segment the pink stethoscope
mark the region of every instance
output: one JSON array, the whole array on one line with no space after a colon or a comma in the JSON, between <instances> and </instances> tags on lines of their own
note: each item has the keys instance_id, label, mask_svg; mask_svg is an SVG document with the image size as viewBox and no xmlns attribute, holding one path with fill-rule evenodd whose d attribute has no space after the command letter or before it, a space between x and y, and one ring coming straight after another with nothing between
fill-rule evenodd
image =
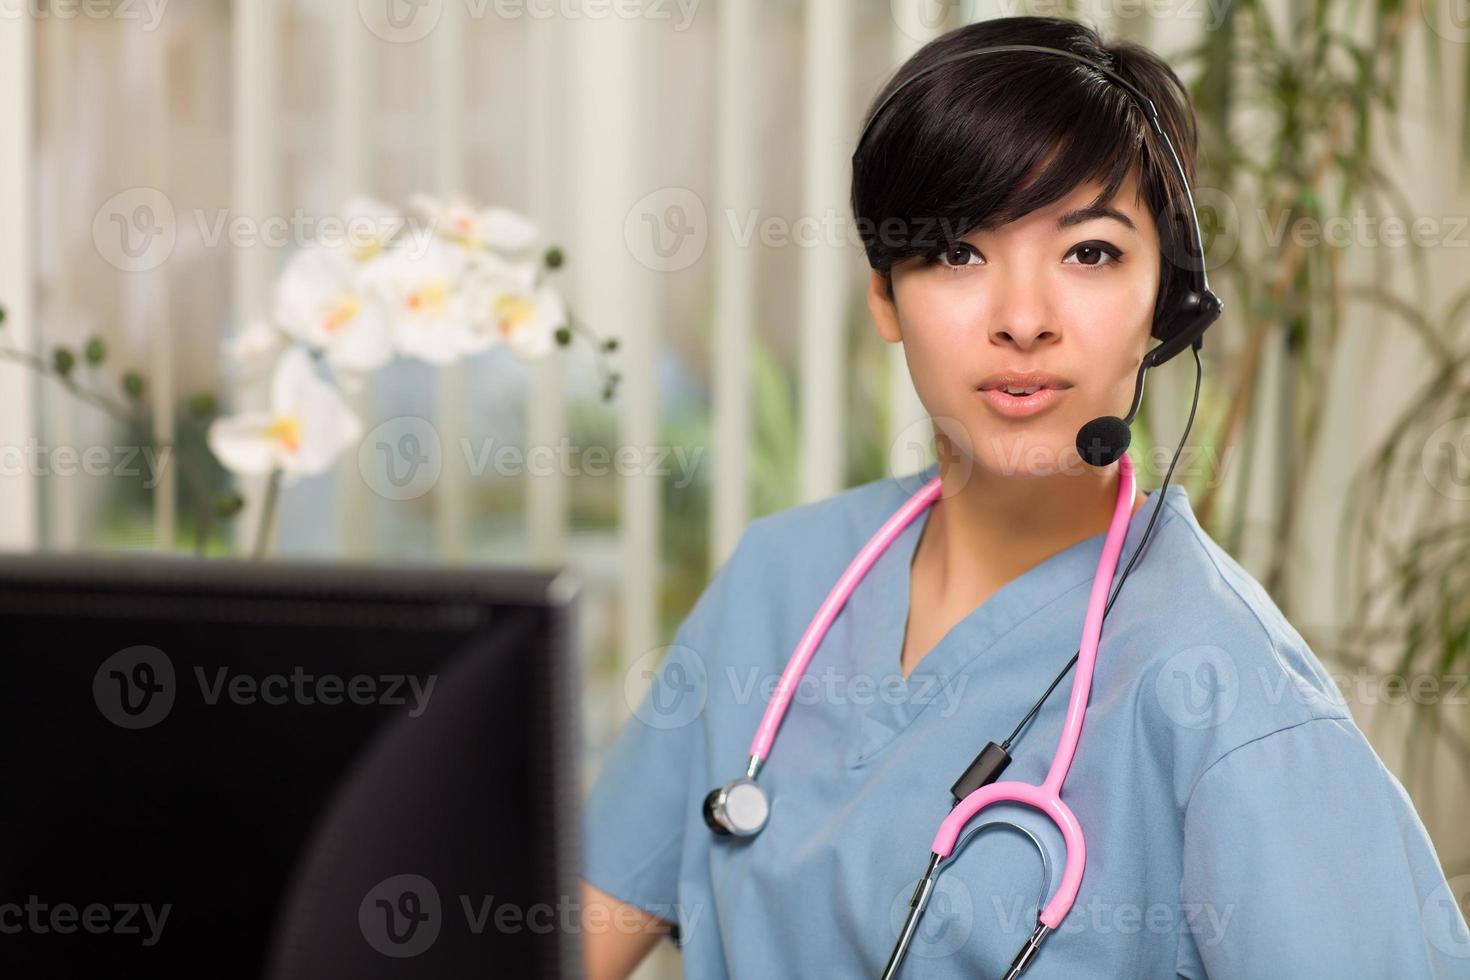
<instances>
[{"instance_id":1,"label":"pink stethoscope","mask_svg":"<svg viewBox=\"0 0 1470 980\"><path fill-rule=\"evenodd\" d=\"M915 890L908 916L882 978L894 977L934 886L939 863L951 855L966 824L985 807L1004 801L1024 803L1046 814L1059 830L1065 844L1065 862L1059 886L1039 916L1038 924L1016 957L1004 980L1013 980L1027 967L1048 932L1056 928L1072 907L1083 876L1086 857L1085 837L1075 815L1061 798L1063 784L1073 760L1085 718L1108 592L1128 530L1135 493L1134 467L1126 452L1119 456L1119 481L1115 508L1093 580L1070 697L1057 748L1050 769L1039 786L1017 781L992 782L1010 760L1003 748L990 744L956 785L956 803L935 834L928 869ZM831 624L869 568L919 512L941 498L942 478L936 475L887 520L847 567L803 634L779 680L752 741L746 774L709 793L704 806L705 820L717 834L749 838L759 833L769 818L769 801L756 781L802 676Z\"/></svg>"}]
</instances>

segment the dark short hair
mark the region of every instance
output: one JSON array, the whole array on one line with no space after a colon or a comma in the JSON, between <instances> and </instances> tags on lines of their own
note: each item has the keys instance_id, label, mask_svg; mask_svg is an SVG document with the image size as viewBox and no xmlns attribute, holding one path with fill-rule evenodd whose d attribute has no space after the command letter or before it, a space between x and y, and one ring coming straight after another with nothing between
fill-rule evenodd
<instances>
[{"instance_id":1,"label":"dark short hair","mask_svg":"<svg viewBox=\"0 0 1470 980\"><path fill-rule=\"evenodd\" d=\"M1017 16L986 20L956 29L929 42L903 64L875 98L864 119L873 125L853 158L851 206L870 266L888 278L892 296L892 265L910 257L935 254L974 231L996 227L1056 202L1084 182L1095 179L1104 187L1095 204L1111 201L1131 171L1138 174L1138 189L1158 228L1162 263L1153 334L1159 338L1159 309L1187 283L1187 271L1168 257L1188 255L1187 198L1165 147L1152 131L1144 109L1113 80L1071 59L1030 52L997 52L944 64L904 88L875 121L871 115L892 91L939 60L961 51L1002 44L1034 44L1075 52L1118 73L1151 100L1192 186L1198 129L1188 91L1171 67L1149 49L1131 42L1106 43L1092 27L1064 18Z\"/></svg>"}]
</instances>

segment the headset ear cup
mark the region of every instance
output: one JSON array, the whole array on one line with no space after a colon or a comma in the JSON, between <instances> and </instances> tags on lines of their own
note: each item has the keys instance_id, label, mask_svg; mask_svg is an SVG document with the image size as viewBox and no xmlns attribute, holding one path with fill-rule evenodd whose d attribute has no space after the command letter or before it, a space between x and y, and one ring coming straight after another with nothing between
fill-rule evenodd
<instances>
[{"instance_id":1,"label":"headset ear cup","mask_svg":"<svg viewBox=\"0 0 1470 980\"><path fill-rule=\"evenodd\" d=\"M721 836L730 836L730 830L717 820L715 810L723 790L722 788L716 788L707 795L703 804L703 817L705 822L714 833Z\"/></svg>"},{"instance_id":2,"label":"headset ear cup","mask_svg":"<svg viewBox=\"0 0 1470 980\"><path fill-rule=\"evenodd\" d=\"M1193 289L1186 287L1179 292L1172 295L1169 299L1169 304L1164 310L1158 324L1159 328L1157 335L1161 340L1168 341L1190 326L1200 315L1201 295Z\"/></svg>"},{"instance_id":3,"label":"headset ear cup","mask_svg":"<svg viewBox=\"0 0 1470 980\"><path fill-rule=\"evenodd\" d=\"M1197 350L1202 346L1203 335L1208 328L1223 312L1223 304L1215 293L1207 290L1203 294L1191 291L1179 305L1167 314L1167 331L1161 343L1147 354L1145 358L1148 367L1156 367L1165 363L1191 345Z\"/></svg>"}]
</instances>

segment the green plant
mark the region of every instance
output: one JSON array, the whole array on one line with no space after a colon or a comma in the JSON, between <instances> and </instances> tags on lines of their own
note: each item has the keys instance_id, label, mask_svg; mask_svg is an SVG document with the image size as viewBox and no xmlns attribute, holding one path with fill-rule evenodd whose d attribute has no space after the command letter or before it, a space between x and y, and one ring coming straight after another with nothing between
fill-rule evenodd
<instances>
[{"instance_id":1,"label":"green plant","mask_svg":"<svg viewBox=\"0 0 1470 980\"><path fill-rule=\"evenodd\" d=\"M1272 493L1275 521L1264 585L1285 609L1291 607L1285 561L1295 547L1305 479L1318 450L1323 412L1331 394L1328 374L1342 339L1340 324L1350 303L1360 298L1343 270L1344 247L1311 244L1307 232L1358 206L1372 213L1412 213L1405 196L1374 150L1375 127L1382 128L1397 148L1401 136L1392 124L1401 100L1403 52L1415 24L1434 53L1436 37L1415 19L1413 7L1394 2L1372 5L1365 35L1354 37L1360 4L1335 0L1306 0L1291 7L1291 21L1279 33L1272 18L1280 15L1259 0L1246 0L1226 7L1222 23L1182 59L1200 68L1193 90L1201 121L1200 185L1218 189L1241 212L1259 214L1264 230L1279 229L1285 234L1248 237L1246 225L1206 231L1239 235L1239 259L1210 270L1226 300L1230 328L1245 332L1240 355L1223 366L1228 401L1203 413L1201 433L1216 446L1240 445L1242 458L1234 472L1233 515L1219 516L1220 489L1206 488L1195 507L1200 519L1231 551L1240 547L1251 464L1267 434L1251 428L1262 364L1268 345L1279 346L1284 363L1280 390L1258 395L1278 398L1283 429L1273 442L1292 449L1280 459L1280 484ZM1402 250L1421 280L1426 274L1419 249ZM1211 201L1201 204L1208 225Z\"/></svg>"},{"instance_id":2,"label":"green plant","mask_svg":"<svg viewBox=\"0 0 1470 980\"><path fill-rule=\"evenodd\" d=\"M194 539L196 554L205 554L215 522L233 517L243 505L240 496L224 487L223 471L196 447L203 447L204 432L216 414L216 401L210 393L199 393L189 399L187 411L175 417L176 438L172 441L155 438L144 401L148 391L145 378L130 368L110 376L103 371L110 354L103 339L93 336L84 343L81 360L69 345L55 345L46 356L0 343L0 358L29 368L57 384L80 401L104 413L120 426L131 444L150 449L158 458L170 458L178 461L184 499L194 517ZM6 313L0 307L0 327L5 323Z\"/></svg>"},{"instance_id":3,"label":"green plant","mask_svg":"<svg viewBox=\"0 0 1470 980\"><path fill-rule=\"evenodd\" d=\"M1470 533L1463 508L1443 494L1420 494L1424 506L1401 506L1411 482L1424 489L1420 451L1434 426L1470 411L1460 334L1470 295L1460 294L1437 316L1378 287L1399 263L1416 280L1416 296L1431 295L1423 250L1415 240L1406 249L1377 248L1369 281L1354 280L1343 267L1347 249L1330 242L1314 245L1294 232L1355 211L1411 218L1415 210L1374 141L1381 132L1396 152L1404 150L1399 130L1406 55L1421 44L1436 100L1441 90L1443 38L1425 26L1430 12L1400 0L1364 5L1354 0L1300 0L1289 7L1287 23L1278 31L1280 12L1257 0L1227 5L1222 23L1183 57L1200 70L1192 90L1202 121L1201 182L1286 234L1258 241L1241 234L1238 259L1210 272L1227 302L1228 329L1244 331L1238 355L1223 365L1222 399L1202 404L1202 436L1214 445L1240 448L1228 493L1234 510L1224 515L1220 490L1205 489L1195 507L1200 520L1231 552L1240 549L1250 487L1247 481L1266 444L1279 448L1279 483L1269 491L1274 514L1264 585L1289 614L1291 605L1285 562L1296 546L1307 475L1319 455L1324 413L1333 393L1329 374L1343 341L1342 321L1353 308L1371 310L1408 326L1427 348L1434 376L1375 453L1349 494L1342 527L1339 594L1348 597L1351 621L1327 644L1344 663L1367 663L1376 644L1393 648L1399 667L1463 673L1470 664L1470 594L1465 549ZM1470 745L1442 726L1439 711L1416 711L1409 745L1429 730L1455 741L1460 762L1470 771ZM1264 356L1273 344L1282 354L1281 384L1276 391L1257 391ZM1280 432L1263 432L1258 418L1265 398L1277 399ZM1349 581L1381 561L1389 573L1365 587ZM1461 118L1461 173L1470 157L1470 119ZM1410 754L1411 770L1428 759Z\"/></svg>"},{"instance_id":4,"label":"green plant","mask_svg":"<svg viewBox=\"0 0 1470 980\"><path fill-rule=\"evenodd\" d=\"M1369 298L1413 329L1434 368L1431 378L1416 390L1372 454L1351 490L1342 525L1339 551L1340 591L1350 597L1351 618L1341 644L1341 658L1354 666L1374 668L1377 652L1388 649L1395 675L1404 678L1433 677L1435 690L1450 693L1470 671L1470 472L1470 345L1465 334L1470 315L1470 288L1457 294L1438 317L1427 317L1407 302L1375 288ZM1405 698L1413 709L1404 747L1411 764L1406 783L1420 780L1432 753L1415 749L1446 742L1470 779L1470 741L1445 719L1438 698Z\"/></svg>"}]
</instances>

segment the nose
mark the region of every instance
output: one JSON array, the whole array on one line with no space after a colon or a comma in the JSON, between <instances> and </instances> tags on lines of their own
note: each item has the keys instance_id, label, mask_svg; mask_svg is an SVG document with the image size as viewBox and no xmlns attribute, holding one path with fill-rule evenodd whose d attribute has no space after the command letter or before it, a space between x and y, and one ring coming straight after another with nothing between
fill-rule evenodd
<instances>
[{"instance_id":1,"label":"nose","mask_svg":"<svg viewBox=\"0 0 1470 980\"><path fill-rule=\"evenodd\" d=\"M1060 328L1047 300L1045 288L1037 285L1043 280L1039 273L1032 270L1018 269L1011 274L995 307L990 336L993 343L1013 346L1020 350L1029 350L1044 344L1054 342L1061 337Z\"/></svg>"}]
</instances>

